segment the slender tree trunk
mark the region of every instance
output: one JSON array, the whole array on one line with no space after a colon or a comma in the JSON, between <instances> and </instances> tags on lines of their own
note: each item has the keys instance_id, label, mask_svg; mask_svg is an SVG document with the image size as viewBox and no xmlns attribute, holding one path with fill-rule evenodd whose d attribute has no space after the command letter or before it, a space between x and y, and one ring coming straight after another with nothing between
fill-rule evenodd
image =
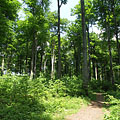
<instances>
[{"instance_id":1,"label":"slender tree trunk","mask_svg":"<svg viewBox=\"0 0 120 120\"><path fill-rule=\"evenodd\" d=\"M37 39L35 37L35 49L34 62L34 79L36 76L36 72L37 60Z\"/></svg>"},{"instance_id":2,"label":"slender tree trunk","mask_svg":"<svg viewBox=\"0 0 120 120\"><path fill-rule=\"evenodd\" d=\"M78 72L80 75L80 55L78 51Z\"/></svg>"},{"instance_id":3,"label":"slender tree trunk","mask_svg":"<svg viewBox=\"0 0 120 120\"><path fill-rule=\"evenodd\" d=\"M61 1L57 0L58 2L58 78L62 77L61 76L61 48L60 35L60 2Z\"/></svg>"},{"instance_id":4,"label":"slender tree trunk","mask_svg":"<svg viewBox=\"0 0 120 120\"><path fill-rule=\"evenodd\" d=\"M32 48L32 52L31 65L31 71L30 78L32 81L34 74L34 44L33 42Z\"/></svg>"},{"instance_id":5,"label":"slender tree trunk","mask_svg":"<svg viewBox=\"0 0 120 120\"><path fill-rule=\"evenodd\" d=\"M89 58L88 69L89 76L89 80L91 80L91 58L90 54L91 54L90 44L90 40L89 31L89 22L88 20L88 25L87 29L88 35L88 54Z\"/></svg>"},{"instance_id":6,"label":"slender tree trunk","mask_svg":"<svg viewBox=\"0 0 120 120\"><path fill-rule=\"evenodd\" d=\"M118 65L120 65L120 45L118 35L119 32L118 31L116 18L114 11L113 12L115 25L115 32L117 44L118 57ZM118 79L120 76L120 69L118 69Z\"/></svg>"},{"instance_id":7,"label":"slender tree trunk","mask_svg":"<svg viewBox=\"0 0 120 120\"><path fill-rule=\"evenodd\" d=\"M64 56L64 62L65 64L64 69L64 73L65 75L68 74L68 66L66 58L66 56Z\"/></svg>"},{"instance_id":8,"label":"slender tree trunk","mask_svg":"<svg viewBox=\"0 0 120 120\"><path fill-rule=\"evenodd\" d=\"M102 66L101 70L102 69L101 73L102 79L102 83L104 79L104 66Z\"/></svg>"},{"instance_id":9,"label":"slender tree trunk","mask_svg":"<svg viewBox=\"0 0 120 120\"><path fill-rule=\"evenodd\" d=\"M26 66L25 71L26 75L28 72L28 40L27 38L26 49L26 63L25 68Z\"/></svg>"},{"instance_id":10,"label":"slender tree trunk","mask_svg":"<svg viewBox=\"0 0 120 120\"><path fill-rule=\"evenodd\" d=\"M37 40L34 40L32 49L32 53L31 64L31 72L30 79L32 79L36 77L36 68L37 54ZM35 38L35 37L34 36L34 38Z\"/></svg>"},{"instance_id":11,"label":"slender tree trunk","mask_svg":"<svg viewBox=\"0 0 120 120\"><path fill-rule=\"evenodd\" d=\"M107 32L108 34L108 45L109 53L110 67L110 79L112 83L113 85L114 83L113 71L112 60L112 55L111 50L111 46L110 33L110 27L108 22Z\"/></svg>"},{"instance_id":12,"label":"slender tree trunk","mask_svg":"<svg viewBox=\"0 0 120 120\"><path fill-rule=\"evenodd\" d=\"M1 77L3 75L4 71L4 67L5 59L4 61L5 57L3 54L2 60L1 73Z\"/></svg>"},{"instance_id":13,"label":"slender tree trunk","mask_svg":"<svg viewBox=\"0 0 120 120\"><path fill-rule=\"evenodd\" d=\"M73 46L74 50L74 68L75 66L74 73L77 77L79 73L78 72L78 58L77 54L76 47L75 43L73 41L74 46L73 44L74 48Z\"/></svg>"},{"instance_id":14,"label":"slender tree trunk","mask_svg":"<svg viewBox=\"0 0 120 120\"><path fill-rule=\"evenodd\" d=\"M109 13L108 12L109 17L107 22L106 15L107 17L106 12L106 10L104 16L105 18L106 30L108 42L109 58L110 72L109 78L110 76L110 81L111 81L113 85L114 83L113 72L112 59L111 47L111 43L110 32L110 26L109 21L110 15L110 11L108 11ZM107 1L105 0L105 5Z\"/></svg>"},{"instance_id":15,"label":"slender tree trunk","mask_svg":"<svg viewBox=\"0 0 120 120\"><path fill-rule=\"evenodd\" d=\"M80 74L81 71L80 70L81 56L81 44L80 42L78 49L78 73Z\"/></svg>"},{"instance_id":16,"label":"slender tree trunk","mask_svg":"<svg viewBox=\"0 0 120 120\"><path fill-rule=\"evenodd\" d=\"M33 29L32 30L33 36L32 41L33 39L32 44L32 52L31 65L31 72L30 79L32 79L36 77L36 69L37 55L37 41L36 34L36 30L34 24L36 23L33 23ZM32 11L33 16L35 16L35 9L33 6ZM36 17L34 17L34 21L32 22L35 22Z\"/></svg>"},{"instance_id":17,"label":"slender tree trunk","mask_svg":"<svg viewBox=\"0 0 120 120\"><path fill-rule=\"evenodd\" d=\"M118 37L118 30L117 30L116 31L116 39L117 43L118 55L118 63L120 66L120 45ZM116 28L117 29L117 26Z\"/></svg>"},{"instance_id":18,"label":"slender tree trunk","mask_svg":"<svg viewBox=\"0 0 120 120\"><path fill-rule=\"evenodd\" d=\"M118 32L119 34L117 26L117 21L115 13L115 1L113 0L113 13L115 26L115 32L117 44L118 56L118 63L120 66L120 45L118 37Z\"/></svg>"},{"instance_id":19,"label":"slender tree trunk","mask_svg":"<svg viewBox=\"0 0 120 120\"><path fill-rule=\"evenodd\" d=\"M96 64L97 72L97 79L100 80L100 73L98 63Z\"/></svg>"},{"instance_id":20,"label":"slender tree trunk","mask_svg":"<svg viewBox=\"0 0 120 120\"><path fill-rule=\"evenodd\" d=\"M19 57L19 73L22 74L22 69L21 58L21 54Z\"/></svg>"},{"instance_id":21,"label":"slender tree trunk","mask_svg":"<svg viewBox=\"0 0 120 120\"><path fill-rule=\"evenodd\" d=\"M44 67L43 65L44 71L44 73L46 73L46 69L47 59L47 57L44 62Z\"/></svg>"},{"instance_id":22,"label":"slender tree trunk","mask_svg":"<svg viewBox=\"0 0 120 120\"><path fill-rule=\"evenodd\" d=\"M92 65L93 69L93 78L96 79L95 68L95 61L93 57L92 61L93 67Z\"/></svg>"},{"instance_id":23,"label":"slender tree trunk","mask_svg":"<svg viewBox=\"0 0 120 120\"><path fill-rule=\"evenodd\" d=\"M40 72L42 72L42 68L43 60L43 52L41 52L40 55Z\"/></svg>"},{"instance_id":24,"label":"slender tree trunk","mask_svg":"<svg viewBox=\"0 0 120 120\"><path fill-rule=\"evenodd\" d=\"M87 89L88 83L88 74L87 61L87 46L86 33L86 29L85 16L85 11L84 4L84 0L81 0L81 4L82 18L82 24L83 38L83 84Z\"/></svg>"},{"instance_id":25,"label":"slender tree trunk","mask_svg":"<svg viewBox=\"0 0 120 120\"><path fill-rule=\"evenodd\" d=\"M54 43L54 39L52 45L52 50L51 63L51 79L55 78L54 77L54 75L55 69L54 71L55 65L55 56Z\"/></svg>"},{"instance_id":26,"label":"slender tree trunk","mask_svg":"<svg viewBox=\"0 0 120 120\"><path fill-rule=\"evenodd\" d=\"M96 62L95 69L95 77L97 81L98 79L98 71L97 64Z\"/></svg>"}]
</instances>

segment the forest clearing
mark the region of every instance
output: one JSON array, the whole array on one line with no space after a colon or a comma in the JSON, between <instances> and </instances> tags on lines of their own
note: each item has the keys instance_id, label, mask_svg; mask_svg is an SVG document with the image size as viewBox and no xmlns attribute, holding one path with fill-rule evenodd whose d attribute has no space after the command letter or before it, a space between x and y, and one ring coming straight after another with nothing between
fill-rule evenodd
<instances>
[{"instance_id":1,"label":"forest clearing","mask_svg":"<svg viewBox=\"0 0 120 120\"><path fill-rule=\"evenodd\" d=\"M118 0L0 0L0 120L120 120L120 1ZM52 3L52 7L57 8L54 12L51 6ZM70 16L63 18L62 16L64 13L64 16ZM75 7L71 7L74 3ZM70 10L70 14L66 12ZM70 18L74 16L74 20ZM61 11L65 8L65 11Z\"/></svg>"}]
</instances>

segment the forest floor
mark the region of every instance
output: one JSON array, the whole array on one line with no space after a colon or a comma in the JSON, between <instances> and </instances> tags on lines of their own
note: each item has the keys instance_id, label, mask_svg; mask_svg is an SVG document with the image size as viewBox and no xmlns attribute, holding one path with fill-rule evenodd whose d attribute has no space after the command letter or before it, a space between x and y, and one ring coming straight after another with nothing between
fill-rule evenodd
<instances>
[{"instance_id":1,"label":"forest floor","mask_svg":"<svg viewBox=\"0 0 120 120\"><path fill-rule=\"evenodd\" d=\"M71 115L66 117L66 120L103 120L105 111L103 110L104 100L104 95L103 97L102 93L96 93L96 100L91 102L91 104L86 107L82 107L78 113L74 114Z\"/></svg>"}]
</instances>

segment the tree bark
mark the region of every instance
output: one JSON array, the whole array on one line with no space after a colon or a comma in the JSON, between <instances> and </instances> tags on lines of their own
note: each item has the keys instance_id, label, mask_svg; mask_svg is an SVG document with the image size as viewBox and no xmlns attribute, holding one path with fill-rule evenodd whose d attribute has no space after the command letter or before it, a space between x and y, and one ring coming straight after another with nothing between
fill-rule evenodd
<instances>
[{"instance_id":1,"label":"tree bark","mask_svg":"<svg viewBox=\"0 0 120 120\"><path fill-rule=\"evenodd\" d=\"M43 51L41 51L40 54L40 72L42 72L42 68L43 60Z\"/></svg>"},{"instance_id":2,"label":"tree bark","mask_svg":"<svg viewBox=\"0 0 120 120\"><path fill-rule=\"evenodd\" d=\"M32 47L32 51L31 64L31 70L30 79L32 80L34 76L34 43L33 43Z\"/></svg>"},{"instance_id":3,"label":"tree bark","mask_svg":"<svg viewBox=\"0 0 120 120\"><path fill-rule=\"evenodd\" d=\"M93 57L92 61L93 67L92 65L93 69L93 78L96 79L95 68L95 59Z\"/></svg>"},{"instance_id":4,"label":"tree bark","mask_svg":"<svg viewBox=\"0 0 120 120\"><path fill-rule=\"evenodd\" d=\"M113 0L113 13L115 26L115 33L117 44L118 56L118 65L120 65L120 45L118 37L118 32L119 34L117 26L117 21L115 13L115 8L114 10L115 6L115 1Z\"/></svg>"},{"instance_id":5,"label":"tree bark","mask_svg":"<svg viewBox=\"0 0 120 120\"><path fill-rule=\"evenodd\" d=\"M35 37L35 49L34 62L34 79L36 76L36 72L37 60L37 39Z\"/></svg>"},{"instance_id":6,"label":"tree bark","mask_svg":"<svg viewBox=\"0 0 120 120\"><path fill-rule=\"evenodd\" d=\"M52 50L51 63L51 79L55 78L54 77L54 75L55 69L54 71L55 67L55 56L54 43L54 39L52 42Z\"/></svg>"},{"instance_id":7,"label":"tree bark","mask_svg":"<svg viewBox=\"0 0 120 120\"><path fill-rule=\"evenodd\" d=\"M37 57L36 59L37 51L37 41L35 37L35 31L33 30L34 31L33 36L32 50L32 54L31 63L31 70L30 79L33 80L31 79L35 78L36 74L36 61Z\"/></svg>"},{"instance_id":8,"label":"tree bark","mask_svg":"<svg viewBox=\"0 0 120 120\"><path fill-rule=\"evenodd\" d=\"M47 57L44 62L44 67L43 65L44 71L44 73L46 73L46 69L47 59Z\"/></svg>"},{"instance_id":9,"label":"tree bark","mask_svg":"<svg viewBox=\"0 0 120 120\"><path fill-rule=\"evenodd\" d=\"M89 22L88 20L88 25L87 29L88 35L88 52L89 60L88 65L88 69L89 77L88 75L90 81L91 79L91 55L90 57L91 51L90 46L90 42L89 29Z\"/></svg>"},{"instance_id":10,"label":"tree bark","mask_svg":"<svg viewBox=\"0 0 120 120\"><path fill-rule=\"evenodd\" d=\"M26 75L28 72L28 40L27 38L26 49L26 63L25 68L26 66L25 71Z\"/></svg>"},{"instance_id":11,"label":"tree bark","mask_svg":"<svg viewBox=\"0 0 120 120\"><path fill-rule=\"evenodd\" d=\"M61 48L60 35L60 2L61 1L57 0L58 2L58 78L61 78Z\"/></svg>"},{"instance_id":12,"label":"tree bark","mask_svg":"<svg viewBox=\"0 0 120 120\"><path fill-rule=\"evenodd\" d=\"M88 74L87 61L87 46L86 33L86 29L85 16L85 11L84 4L84 0L81 0L81 4L82 18L82 25L83 39L83 87L84 85L87 89L88 85Z\"/></svg>"},{"instance_id":13,"label":"tree bark","mask_svg":"<svg viewBox=\"0 0 120 120\"><path fill-rule=\"evenodd\" d=\"M108 34L108 44L109 54L109 58L110 62L109 60L110 64L110 79L113 85L114 83L113 71L112 60L112 55L111 50L111 46L110 33L110 27L108 22L107 32Z\"/></svg>"},{"instance_id":14,"label":"tree bark","mask_svg":"<svg viewBox=\"0 0 120 120\"><path fill-rule=\"evenodd\" d=\"M3 54L2 60L1 73L1 77L3 75L4 71L4 67L5 59L4 61L5 58Z\"/></svg>"}]
</instances>

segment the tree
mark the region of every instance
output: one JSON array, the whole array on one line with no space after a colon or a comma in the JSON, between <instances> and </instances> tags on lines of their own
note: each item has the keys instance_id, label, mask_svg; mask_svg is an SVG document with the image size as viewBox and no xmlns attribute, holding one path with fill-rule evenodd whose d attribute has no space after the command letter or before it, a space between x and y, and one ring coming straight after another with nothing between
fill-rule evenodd
<instances>
[{"instance_id":1,"label":"tree","mask_svg":"<svg viewBox=\"0 0 120 120\"><path fill-rule=\"evenodd\" d=\"M36 77L37 57L37 53L38 39L41 32L39 31L41 31L40 27L40 25L42 29L44 22L42 21L45 21L45 16L44 16L46 11L48 10L49 1L45 0L41 1L37 0L34 1L30 0L24 0L24 1L28 6L28 8L26 9L29 13L30 11L30 15L28 19L29 20L29 24L31 24L30 29L30 34L31 32L30 38L32 41L32 48L31 63L31 69L30 78L32 79Z\"/></svg>"},{"instance_id":2,"label":"tree","mask_svg":"<svg viewBox=\"0 0 120 120\"><path fill-rule=\"evenodd\" d=\"M84 0L81 0L81 6L82 20L82 25L83 39L83 81L84 85L83 83L84 87L88 88L87 87L88 83L88 72L87 59L87 46L86 33L86 29L85 16L85 11L84 4Z\"/></svg>"},{"instance_id":3,"label":"tree","mask_svg":"<svg viewBox=\"0 0 120 120\"><path fill-rule=\"evenodd\" d=\"M20 3L16 0L9 1L7 0L1 0L0 3L0 16L1 14L0 18L1 16L0 21L0 39L1 37L0 44L1 42L0 49L1 47L0 53L2 58L2 62L1 60L2 64L1 75L3 75L4 67L5 64L6 66L5 62L6 64L8 60L7 70L8 68L9 70L9 65L11 61L9 58L11 58L10 56L8 57L7 49L10 48L9 51L9 52L13 50L13 46L12 43L13 45L15 38L14 40L15 34L14 36L15 21L18 15L17 14L18 11L20 7Z\"/></svg>"},{"instance_id":4,"label":"tree","mask_svg":"<svg viewBox=\"0 0 120 120\"><path fill-rule=\"evenodd\" d=\"M60 9L62 5L62 4L66 4L67 2L67 0L61 0L61 2L60 4L60 0L57 0L58 6L58 78L62 77L61 76L61 48L60 35Z\"/></svg>"}]
</instances>

